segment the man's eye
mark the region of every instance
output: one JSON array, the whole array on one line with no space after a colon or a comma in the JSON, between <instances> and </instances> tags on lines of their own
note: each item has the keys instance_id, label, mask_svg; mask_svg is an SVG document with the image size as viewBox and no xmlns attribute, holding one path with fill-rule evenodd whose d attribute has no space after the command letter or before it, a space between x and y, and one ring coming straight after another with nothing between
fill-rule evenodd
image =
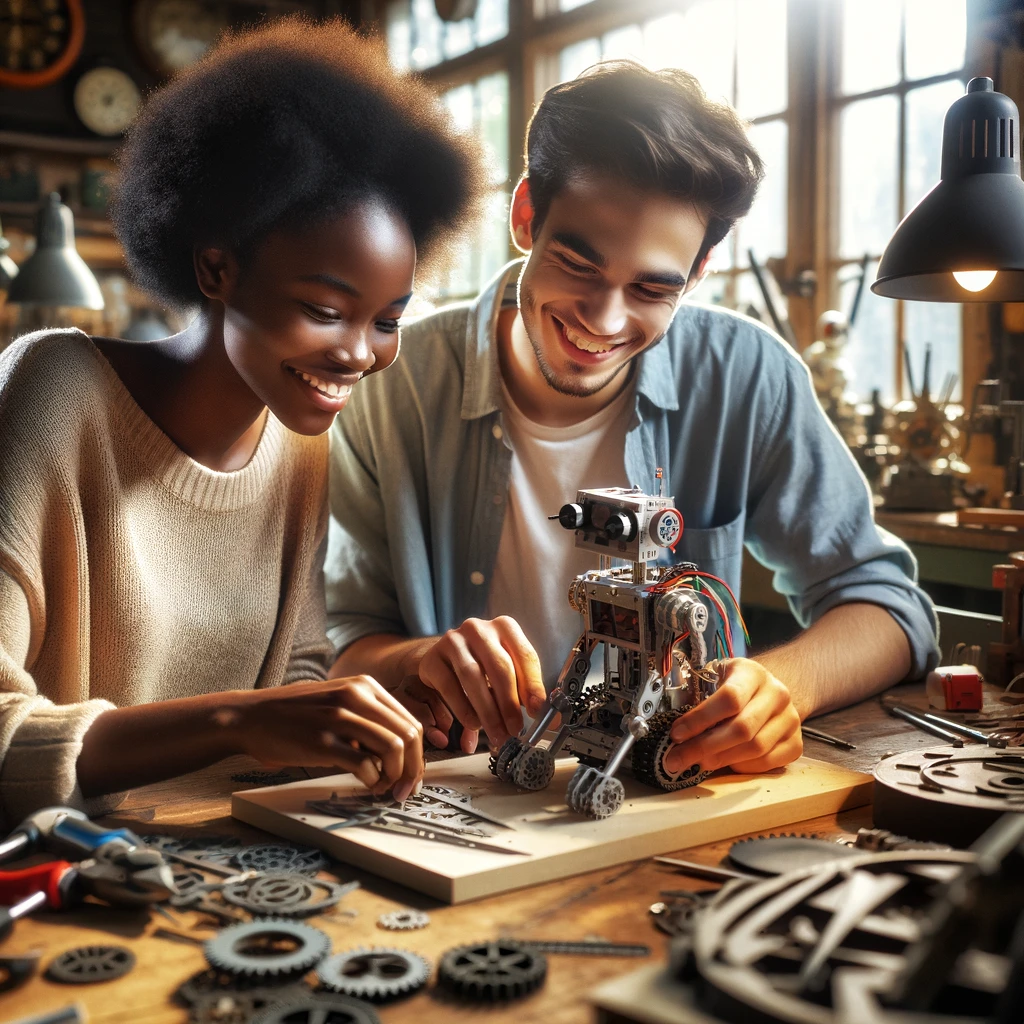
<instances>
[{"instance_id":1,"label":"man's eye","mask_svg":"<svg viewBox=\"0 0 1024 1024\"><path fill-rule=\"evenodd\" d=\"M559 259L566 268L574 272L588 274L592 272L592 268L586 265L578 263L565 257L566 256L559 255Z\"/></svg>"},{"instance_id":2,"label":"man's eye","mask_svg":"<svg viewBox=\"0 0 1024 1024\"><path fill-rule=\"evenodd\" d=\"M377 329L384 333L396 333L399 329L399 321L396 319L383 319L376 322Z\"/></svg>"},{"instance_id":3,"label":"man's eye","mask_svg":"<svg viewBox=\"0 0 1024 1024\"><path fill-rule=\"evenodd\" d=\"M638 284L635 288L636 293L640 295L642 298L654 300L663 299L669 297L666 293L639 285Z\"/></svg>"}]
</instances>

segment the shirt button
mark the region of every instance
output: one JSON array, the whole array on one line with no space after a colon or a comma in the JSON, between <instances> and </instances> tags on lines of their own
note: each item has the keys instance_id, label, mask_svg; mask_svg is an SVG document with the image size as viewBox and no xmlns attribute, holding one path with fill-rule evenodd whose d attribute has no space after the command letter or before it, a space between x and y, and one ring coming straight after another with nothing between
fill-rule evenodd
<instances>
[{"instance_id":1,"label":"shirt button","mask_svg":"<svg viewBox=\"0 0 1024 1024\"><path fill-rule=\"evenodd\" d=\"M503 431L500 425L496 424L492 426L492 434L494 438L500 440L503 436Z\"/></svg>"},{"instance_id":2,"label":"shirt button","mask_svg":"<svg viewBox=\"0 0 1024 1024\"><path fill-rule=\"evenodd\" d=\"M470 575L470 581L475 585L482 585L485 579L484 575L479 571L473 571Z\"/></svg>"}]
</instances>

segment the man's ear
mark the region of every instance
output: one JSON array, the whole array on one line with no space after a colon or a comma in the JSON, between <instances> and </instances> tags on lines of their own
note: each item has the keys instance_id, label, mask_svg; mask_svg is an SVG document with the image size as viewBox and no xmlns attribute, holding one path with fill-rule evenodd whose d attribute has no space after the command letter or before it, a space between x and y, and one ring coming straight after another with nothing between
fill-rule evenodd
<instances>
[{"instance_id":1,"label":"man's ear","mask_svg":"<svg viewBox=\"0 0 1024 1024\"><path fill-rule=\"evenodd\" d=\"M534 212L528 178L524 176L518 183L514 192L510 209L510 228L513 241L517 249L524 254L528 254L533 246L533 226Z\"/></svg>"},{"instance_id":2,"label":"man's ear","mask_svg":"<svg viewBox=\"0 0 1024 1024\"><path fill-rule=\"evenodd\" d=\"M684 292L685 293L692 291L707 275L710 262L716 248L714 245L705 255L700 262L695 271L692 271Z\"/></svg>"},{"instance_id":3,"label":"man's ear","mask_svg":"<svg viewBox=\"0 0 1024 1024\"><path fill-rule=\"evenodd\" d=\"M195 249L193 253L194 268L198 285L202 293L208 298L224 301L237 282L238 274L238 261L229 250L210 246Z\"/></svg>"}]
</instances>

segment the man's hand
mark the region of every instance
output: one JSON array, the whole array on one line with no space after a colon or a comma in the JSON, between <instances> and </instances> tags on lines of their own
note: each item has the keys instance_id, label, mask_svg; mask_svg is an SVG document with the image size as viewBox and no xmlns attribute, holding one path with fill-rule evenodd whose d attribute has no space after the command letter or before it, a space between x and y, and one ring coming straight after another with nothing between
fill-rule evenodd
<instances>
[{"instance_id":1,"label":"man's hand","mask_svg":"<svg viewBox=\"0 0 1024 1024\"><path fill-rule=\"evenodd\" d=\"M801 756L803 750L799 716L788 689L770 672L757 662L743 658L723 662L723 679L716 693L680 717L671 728L673 744L665 754L663 764L666 771L674 774L693 764L699 764L702 771L712 771L727 766L738 773L759 773L783 766Z\"/></svg>"},{"instance_id":2,"label":"man's hand","mask_svg":"<svg viewBox=\"0 0 1024 1024\"><path fill-rule=\"evenodd\" d=\"M423 730L416 718L369 675L348 678L295 684L239 694L238 702L214 715L221 724L236 731L241 749L267 766L335 766L352 773L376 795L392 790L396 799L405 800L422 778L424 766L422 742Z\"/></svg>"},{"instance_id":3,"label":"man's hand","mask_svg":"<svg viewBox=\"0 0 1024 1024\"><path fill-rule=\"evenodd\" d=\"M492 746L498 746L522 729L522 707L534 717L546 699L539 658L517 622L508 616L500 616L492 620L468 619L457 629L450 630L428 647L418 663L418 680L422 688L407 680L403 681L400 698L424 726L428 740L438 746L445 746L453 715L464 727L461 745L464 752L476 751L480 728L485 730Z\"/></svg>"}]
</instances>

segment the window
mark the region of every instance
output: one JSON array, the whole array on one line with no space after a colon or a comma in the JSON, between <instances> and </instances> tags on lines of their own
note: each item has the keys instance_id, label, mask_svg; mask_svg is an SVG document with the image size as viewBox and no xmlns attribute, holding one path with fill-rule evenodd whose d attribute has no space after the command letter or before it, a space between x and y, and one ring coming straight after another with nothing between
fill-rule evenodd
<instances>
[{"instance_id":1,"label":"window","mask_svg":"<svg viewBox=\"0 0 1024 1024\"><path fill-rule=\"evenodd\" d=\"M899 221L938 180L943 119L948 106L964 92L967 24L967 0L841 0L836 21L838 69L833 87L831 122L839 145L836 162L838 235L833 244L832 270L837 276L841 309L848 310L856 287L857 263L866 253L870 258L868 281L873 280L881 252ZM932 349L931 395L935 397L955 374L954 398L960 394L962 327L962 310L959 304L900 302L876 296L866 289L846 351L851 388L864 399L876 388L887 405L911 394L905 367L908 362L917 391L921 389L926 346Z\"/></svg>"},{"instance_id":2,"label":"window","mask_svg":"<svg viewBox=\"0 0 1024 1024\"><path fill-rule=\"evenodd\" d=\"M433 0L394 0L385 9L385 27L390 57L397 68L425 69L462 55L502 38L508 34L508 0L479 0L475 15L457 22L445 22L437 15Z\"/></svg>"}]
</instances>

